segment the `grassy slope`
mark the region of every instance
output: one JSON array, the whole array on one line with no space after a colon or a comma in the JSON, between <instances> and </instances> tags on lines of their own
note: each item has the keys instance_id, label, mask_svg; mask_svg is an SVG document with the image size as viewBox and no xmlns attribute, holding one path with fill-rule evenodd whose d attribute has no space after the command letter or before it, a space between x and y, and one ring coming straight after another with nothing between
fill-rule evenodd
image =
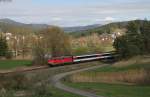
<instances>
[{"instance_id":1,"label":"grassy slope","mask_svg":"<svg viewBox=\"0 0 150 97\"><path fill-rule=\"evenodd\" d=\"M90 67L94 65L98 65L99 63L100 62L94 63L96 62L88 63L84 64L86 63L84 63L76 65L69 65L55 68L51 69L53 68L39 70L35 71L28 72L20 75L21 77L21 79L18 80L22 80L21 82L23 81L25 85L28 88L24 89L25 88L17 90L20 91L27 91L27 93L29 92L34 93L35 90L37 92L39 88L38 87L37 91L35 87L32 88L32 86L39 84L39 82L44 83L44 86L48 87L46 91L47 91L52 95L44 96L34 96L34 95L31 97L82 97L82 96L70 93L68 93L64 91L57 89L52 85L51 81L49 81L54 75L65 72L69 71L78 70L79 68L83 68ZM10 80L8 80L8 78L5 80L9 82L5 82L9 84L8 87L10 88L12 85L17 86L13 84L16 79L14 81ZM17 91L13 89L15 88L11 88L10 93L11 94L13 93L11 92L15 92ZM25 81L27 76L27 79L28 77L29 82L27 81ZM44 89L44 91L41 92L43 92L46 90L43 87L43 86L40 88L43 88L42 90ZM3 96L6 97L13 97L12 94L11 96ZM25 76L25 80L24 78L22 79L23 74ZM5 92L8 94L9 95L9 92ZM5 81L4 79L0 79L3 81L3 80ZM1 85L3 83L1 82L0 82ZM16 77L19 78L20 78L20 77ZM0 96L1 97L1 93ZM11 78L11 75L10 76Z\"/></svg>"},{"instance_id":2,"label":"grassy slope","mask_svg":"<svg viewBox=\"0 0 150 97\"><path fill-rule=\"evenodd\" d=\"M150 86L137 86L125 85L113 84L97 83L68 83L66 82L64 83L72 87L78 88L89 91L96 93L96 94L108 97L150 97ZM150 68L150 63L144 63L142 64L137 64L129 65L124 67L120 67L108 66L101 68L91 71L87 71L83 73L91 74L97 72L116 72L120 73L119 72L133 69Z\"/></svg>"},{"instance_id":3,"label":"grassy slope","mask_svg":"<svg viewBox=\"0 0 150 97\"><path fill-rule=\"evenodd\" d=\"M64 91L57 89L53 87L50 87L50 91L52 95L51 97L82 97L84 96L75 95L77 94L68 93Z\"/></svg>"},{"instance_id":4,"label":"grassy slope","mask_svg":"<svg viewBox=\"0 0 150 97\"><path fill-rule=\"evenodd\" d=\"M55 88L55 87L49 86L48 90L46 90L46 91L49 91L45 93L48 93L47 95L39 96L39 95L37 95L37 93L39 93L38 91L37 93L35 92L36 94L31 96L20 96L20 97L83 97L84 96L76 95L77 94L68 93L64 91ZM3 94L0 93L0 97L2 96L2 97L18 97L18 96L13 96L16 92L15 90L10 90L10 91L7 91L7 94L4 95L4 96L2 96ZM42 93L45 92L45 90L44 89L41 91ZM30 91L33 91L33 90L30 90ZM48 93L49 92L49 93Z\"/></svg>"},{"instance_id":5,"label":"grassy slope","mask_svg":"<svg viewBox=\"0 0 150 97\"><path fill-rule=\"evenodd\" d=\"M50 97L83 97L79 95L77 95L63 91L55 88L50 81L47 82L49 83L45 82L45 80L50 80L50 78L51 78L55 75L61 73L70 71L77 70L80 68L80 69L83 68L90 67L94 65L94 66L99 65L99 62L90 62L88 63L85 64L85 63L74 65L69 65L60 67L53 69L49 69L37 71L33 71L29 73L28 72L26 76L28 76L26 77L33 79L30 81L35 83L34 84L41 82L43 82L44 80L44 83L50 88L48 88L49 90L48 91L53 95L51 96L47 96Z\"/></svg>"},{"instance_id":6,"label":"grassy slope","mask_svg":"<svg viewBox=\"0 0 150 97\"><path fill-rule=\"evenodd\" d=\"M27 66L31 65L31 61L25 60L0 60L0 69L9 69L21 66Z\"/></svg>"},{"instance_id":7,"label":"grassy slope","mask_svg":"<svg viewBox=\"0 0 150 97\"><path fill-rule=\"evenodd\" d=\"M150 62L147 63L139 64L135 64L123 67L115 67L112 65L107 66L100 68L99 68L95 70L82 72L82 74L86 75L95 76L96 72L97 73L103 72L101 73L109 72L107 73L115 72L119 72L117 73L130 70L141 69L146 69L150 68Z\"/></svg>"},{"instance_id":8,"label":"grassy slope","mask_svg":"<svg viewBox=\"0 0 150 97\"><path fill-rule=\"evenodd\" d=\"M149 63L137 64L130 65L123 67L118 67L110 66L106 66L102 68L101 68L91 71L88 72L116 72L129 70L134 69L139 69L144 68L142 69L146 68L150 68L150 63L148 62Z\"/></svg>"},{"instance_id":9,"label":"grassy slope","mask_svg":"<svg viewBox=\"0 0 150 97\"><path fill-rule=\"evenodd\" d=\"M65 83L68 85L72 87L78 88L93 92L99 95L105 96L108 97L150 97L150 87L148 86L136 86L120 85L111 84L99 83Z\"/></svg>"}]
</instances>

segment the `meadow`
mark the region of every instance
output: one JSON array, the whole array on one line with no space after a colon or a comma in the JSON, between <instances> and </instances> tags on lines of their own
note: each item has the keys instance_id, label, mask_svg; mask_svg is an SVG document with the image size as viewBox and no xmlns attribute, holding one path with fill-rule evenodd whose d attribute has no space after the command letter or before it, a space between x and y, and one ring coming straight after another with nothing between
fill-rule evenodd
<instances>
[{"instance_id":1,"label":"meadow","mask_svg":"<svg viewBox=\"0 0 150 97\"><path fill-rule=\"evenodd\" d=\"M23 66L31 66L32 64L33 63L29 60L0 60L0 70L3 69L10 69Z\"/></svg>"},{"instance_id":2,"label":"meadow","mask_svg":"<svg viewBox=\"0 0 150 97\"><path fill-rule=\"evenodd\" d=\"M83 72L74 74L66 78L65 79L64 83L69 86L81 89L100 95L108 97L150 97L150 74L150 63L149 58L137 57L129 60L124 60L111 65L96 69L97 70L87 71ZM139 60L140 59L142 60Z\"/></svg>"},{"instance_id":3,"label":"meadow","mask_svg":"<svg viewBox=\"0 0 150 97\"><path fill-rule=\"evenodd\" d=\"M53 82L51 82L51 79L54 75L65 72L76 70L83 68L90 67L94 65L95 66L101 64L98 62L88 62L90 63L86 63L71 65L64 66L44 69L40 70L32 71L18 74L18 73L11 74L3 76L4 75L0 75L0 97L18 97L17 95L23 94L21 95L24 95L20 97L82 97L82 96L70 93L68 93L64 91L57 89L53 86Z\"/></svg>"},{"instance_id":4,"label":"meadow","mask_svg":"<svg viewBox=\"0 0 150 97\"><path fill-rule=\"evenodd\" d=\"M64 83L67 85L71 87L77 88L90 92L94 93L98 95L100 95L106 97L150 97L150 86L144 86L128 85L113 84L101 83Z\"/></svg>"}]
</instances>

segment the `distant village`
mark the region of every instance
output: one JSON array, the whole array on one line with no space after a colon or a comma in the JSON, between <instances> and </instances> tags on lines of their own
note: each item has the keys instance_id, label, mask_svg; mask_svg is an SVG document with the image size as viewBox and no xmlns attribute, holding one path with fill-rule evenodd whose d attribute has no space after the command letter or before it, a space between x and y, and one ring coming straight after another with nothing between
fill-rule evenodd
<instances>
[{"instance_id":1,"label":"distant village","mask_svg":"<svg viewBox=\"0 0 150 97\"><path fill-rule=\"evenodd\" d=\"M32 52L32 48L34 43L36 43L42 39L43 38L39 36L32 34L34 35L16 35L9 32L5 32L7 33L1 33L1 36L5 37L7 41L8 45L9 51L12 52L13 56L14 56L18 57L17 56L26 54L26 52ZM102 45L104 46L108 44L112 45L114 41L116 38L117 37L123 35L125 32L125 30L121 30L120 29L116 30L117 31L110 33L112 34L104 33L100 35L96 33L94 33L91 35L78 38L71 38L71 42L72 48L84 47L88 47L94 45L94 46L97 45Z\"/></svg>"},{"instance_id":2,"label":"distant village","mask_svg":"<svg viewBox=\"0 0 150 97\"><path fill-rule=\"evenodd\" d=\"M100 35L96 34L98 33L93 33L92 35L84 37L78 38L72 41L72 44L75 46L88 46L89 41L90 42L93 42L95 44L113 44L113 43L117 36L118 37L124 35L126 30L124 29L117 29L116 31L111 33L112 34L104 33Z\"/></svg>"}]
</instances>

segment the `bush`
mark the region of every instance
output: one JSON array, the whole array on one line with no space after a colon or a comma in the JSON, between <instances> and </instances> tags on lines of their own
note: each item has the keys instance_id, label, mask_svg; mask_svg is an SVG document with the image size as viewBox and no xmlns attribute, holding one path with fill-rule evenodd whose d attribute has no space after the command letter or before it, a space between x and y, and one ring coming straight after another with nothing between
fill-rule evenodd
<instances>
[{"instance_id":1,"label":"bush","mask_svg":"<svg viewBox=\"0 0 150 97\"><path fill-rule=\"evenodd\" d=\"M12 59L13 55L12 52L7 52L5 56L7 60L8 59Z\"/></svg>"},{"instance_id":2,"label":"bush","mask_svg":"<svg viewBox=\"0 0 150 97\"><path fill-rule=\"evenodd\" d=\"M43 48L39 46L35 46L33 50L33 58L34 56L33 63L35 65L42 65L46 63L46 60L44 56L45 56L44 48Z\"/></svg>"},{"instance_id":3,"label":"bush","mask_svg":"<svg viewBox=\"0 0 150 97\"><path fill-rule=\"evenodd\" d=\"M150 69L148 68L149 69L145 69L146 73L145 78L141 83L140 81L140 84L145 85L150 85Z\"/></svg>"},{"instance_id":4,"label":"bush","mask_svg":"<svg viewBox=\"0 0 150 97\"><path fill-rule=\"evenodd\" d=\"M31 89L34 94L32 94L36 97L47 97L52 95L49 90L47 86L45 85L47 84L41 83L37 85L32 88Z\"/></svg>"},{"instance_id":5,"label":"bush","mask_svg":"<svg viewBox=\"0 0 150 97\"><path fill-rule=\"evenodd\" d=\"M14 74L12 75L0 76L0 80L1 78L0 83L0 89L5 88L3 89L10 90L15 90L28 88L26 87L29 86L29 81L25 75L23 74Z\"/></svg>"},{"instance_id":6,"label":"bush","mask_svg":"<svg viewBox=\"0 0 150 97\"><path fill-rule=\"evenodd\" d=\"M6 39L1 36L0 39L0 57L4 57L7 53L8 49L8 47Z\"/></svg>"},{"instance_id":7,"label":"bush","mask_svg":"<svg viewBox=\"0 0 150 97\"><path fill-rule=\"evenodd\" d=\"M25 74L9 74L11 75L6 75L4 76L0 75L0 97L16 97L16 95L21 95L19 94L23 95L20 97L48 97L52 95L49 88L48 89L48 84L43 81L43 83L38 81L37 79L33 78L34 77L38 78L37 77L37 75L32 77L32 78L29 77L24 75Z\"/></svg>"},{"instance_id":8,"label":"bush","mask_svg":"<svg viewBox=\"0 0 150 97\"><path fill-rule=\"evenodd\" d=\"M80 55L89 53L89 48L87 47L79 47L73 50L73 55Z\"/></svg>"}]
</instances>

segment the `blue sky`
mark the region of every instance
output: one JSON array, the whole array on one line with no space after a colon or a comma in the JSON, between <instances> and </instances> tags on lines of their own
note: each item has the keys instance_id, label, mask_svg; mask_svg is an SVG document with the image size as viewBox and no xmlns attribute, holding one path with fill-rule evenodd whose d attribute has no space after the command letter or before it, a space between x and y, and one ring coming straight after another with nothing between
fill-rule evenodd
<instances>
[{"instance_id":1,"label":"blue sky","mask_svg":"<svg viewBox=\"0 0 150 97\"><path fill-rule=\"evenodd\" d=\"M112 22L121 21L133 20L138 19L144 19L146 18L150 20L150 0L12 0L12 2L0 2L0 18L9 18L19 22L28 23L44 23L52 25L65 26L81 26L95 24L104 24Z\"/></svg>"}]
</instances>

